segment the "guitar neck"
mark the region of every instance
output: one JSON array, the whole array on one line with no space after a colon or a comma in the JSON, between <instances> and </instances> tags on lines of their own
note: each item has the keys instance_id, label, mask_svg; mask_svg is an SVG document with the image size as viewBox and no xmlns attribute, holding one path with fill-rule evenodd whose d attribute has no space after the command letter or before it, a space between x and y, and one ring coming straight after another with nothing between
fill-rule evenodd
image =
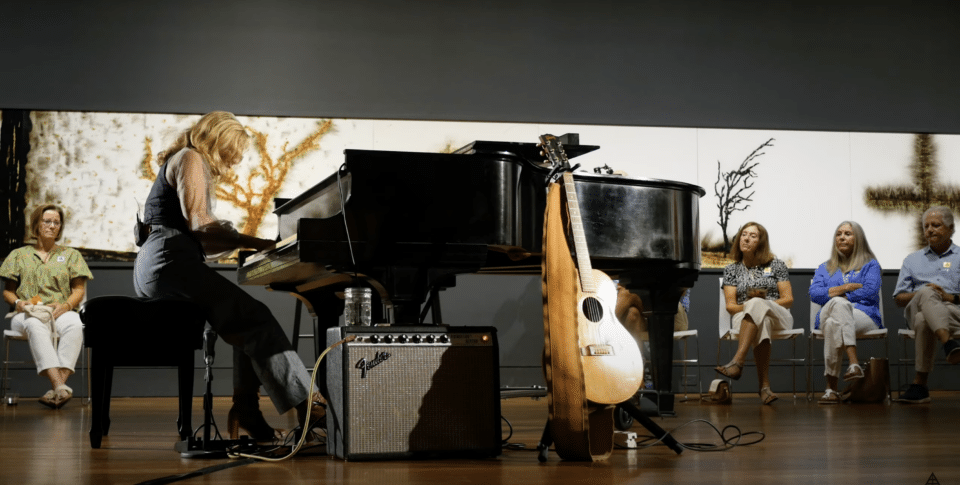
<instances>
[{"instance_id":1,"label":"guitar neck","mask_svg":"<svg viewBox=\"0 0 960 485\"><path fill-rule=\"evenodd\" d=\"M587 293L595 293L594 279L588 276L592 274L592 268L581 219L579 203L574 179L572 172L563 172L563 178L568 207L568 211L573 235L575 253L580 276L581 289Z\"/></svg>"}]
</instances>

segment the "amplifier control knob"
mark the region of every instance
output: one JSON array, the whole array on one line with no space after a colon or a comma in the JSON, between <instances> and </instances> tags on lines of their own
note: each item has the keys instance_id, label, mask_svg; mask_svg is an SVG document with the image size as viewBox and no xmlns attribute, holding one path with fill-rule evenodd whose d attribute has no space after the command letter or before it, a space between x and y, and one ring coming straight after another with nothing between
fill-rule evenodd
<instances>
[{"instance_id":1,"label":"amplifier control knob","mask_svg":"<svg viewBox=\"0 0 960 485\"><path fill-rule=\"evenodd\" d=\"M397 338L397 342L400 343L406 343L408 340L408 336L404 334L402 334Z\"/></svg>"},{"instance_id":2,"label":"amplifier control knob","mask_svg":"<svg viewBox=\"0 0 960 485\"><path fill-rule=\"evenodd\" d=\"M434 343L435 341L435 336L433 335L427 335L424 340L425 340L426 343Z\"/></svg>"},{"instance_id":3,"label":"amplifier control knob","mask_svg":"<svg viewBox=\"0 0 960 485\"><path fill-rule=\"evenodd\" d=\"M450 339L449 338L446 334L443 334L439 336L439 342L442 343L449 343Z\"/></svg>"},{"instance_id":4,"label":"amplifier control knob","mask_svg":"<svg viewBox=\"0 0 960 485\"><path fill-rule=\"evenodd\" d=\"M413 335L411 338L411 342L416 343L420 343L422 339L423 338L419 335Z\"/></svg>"},{"instance_id":5,"label":"amplifier control knob","mask_svg":"<svg viewBox=\"0 0 960 485\"><path fill-rule=\"evenodd\" d=\"M392 335L388 334L383 337L384 344L385 343L392 343L394 339L394 338Z\"/></svg>"},{"instance_id":6,"label":"amplifier control knob","mask_svg":"<svg viewBox=\"0 0 960 485\"><path fill-rule=\"evenodd\" d=\"M379 335L375 334L369 337L369 341L372 343L379 343L381 339Z\"/></svg>"}]
</instances>

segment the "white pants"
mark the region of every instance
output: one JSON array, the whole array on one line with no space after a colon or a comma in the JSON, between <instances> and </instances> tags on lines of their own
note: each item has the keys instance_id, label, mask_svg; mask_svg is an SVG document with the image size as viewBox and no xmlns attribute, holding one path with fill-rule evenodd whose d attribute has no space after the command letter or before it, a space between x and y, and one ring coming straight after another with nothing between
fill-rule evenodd
<instances>
[{"instance_id":1,"label":"white pants","mask_svg":"<svg viewBox=\"0 0 960 485\"><path fill-rule=\"evenodd\" d=\"M916 371L928 373L933 369L937 339L935 332L940 329L947 329L951 334L960 329L960 307L951 303L943 302L938 292L927 286L922 286L916 293L905 308L904 313L907 322L916 333L915 350L916 358L915 365Z\"/></svg>"},{"instance_id":2,"label":"white pants","mask_svg":"<svg viewBox=\"0 0 960 485\"><path fill-rule=\"evenodd\" d=\"M26 313L19 313L14 316L11 323L12 329L27 336L32 355L39 374L48 369L55 368L66 368L73 374L82 346L82 322L77 312L68 311L55 320L55 326L59 334L59 340L56 349L53 344L49 327L36 318L28 317Z\"/></svg>"},{"instance_id":3,"label":"white pants","mask_svg":"<svg viewBox=\"0 0 960 485\"><path fill-rule=\"evenodd\" d=\"M820 326L824 339L824 352L825 368L824 375L838 377L846 347L856 345L856 338L867 332L878 328L875 322L864 312L855 308L853 304L843 297L832 297L822 308L820 314Z\"/></svg>"},{"instance_id":4,"label":"white pants","mask_svg":"<svg viewBox=\"0 0 960 485\"><path fill-rule=\"evenodd\" d=\"M744 302L744 310L733 315L732 320L732 328L739 331L742 322L746 315L750 316L753 322L758 328L757 337L750 345L756 345L766 340L770 340L772 332L792 329L793 323L793 318L789 311L774 301L760 298L751 298Z\"/></svg>"}]
</instances>

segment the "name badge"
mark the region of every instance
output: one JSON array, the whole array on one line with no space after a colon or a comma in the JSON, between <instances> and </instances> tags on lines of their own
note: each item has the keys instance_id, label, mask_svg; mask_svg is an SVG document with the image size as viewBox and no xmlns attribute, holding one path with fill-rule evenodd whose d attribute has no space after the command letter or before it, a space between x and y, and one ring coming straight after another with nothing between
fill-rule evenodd
<instances>
[{"instance_id":1,"label":"name badge","mask_svg":"<svg viewBox=\"0 0 960 485\"><path fill-rule=\"evenodd\" d=\"M57 262L61 262L60 263L67 261L66 260L65 256L61 255L57 257ZM947 264L949 264L948 262Z\"/></svg>"},{"instance_id":2,"label":"name badge","mask_svg":"<svg viewBox=\"0 0 960 485\"><path fill-rule=\"evenodd\" d=\"M766 276L770 276L772 273L772 269L768 267L766 268L764 268L763 275Z\"/></svg>"},{"instance_id":3,"label":"name badge","mask_svg":"<svg viewBox=\"0 0 960 485\"><path fill-rule=\"evenodd\" d=\"M951 267L951 262L947 261L946 261L944 262L943 263L943 268L948 269Z\"/></svg>"}]
</instances>

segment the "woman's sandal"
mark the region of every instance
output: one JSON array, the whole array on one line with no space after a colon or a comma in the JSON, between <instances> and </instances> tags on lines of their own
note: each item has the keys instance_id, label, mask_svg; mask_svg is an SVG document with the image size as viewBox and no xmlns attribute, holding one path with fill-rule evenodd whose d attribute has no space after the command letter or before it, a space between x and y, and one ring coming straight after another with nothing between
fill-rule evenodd
<instances>
[{"instance_id":1,"label":"woman's sandal","mask_svg":"<svg viewBox=\"0 0 960 485\"><path fill-rule=\"evenodd\" d=\"M57 395L56 391L52 390L48 390L44 395L39 398L39 403L52 409L57 409Z\"/></svg>"},{"instance_id":2,"label":"woman's sandal","mask_svg":"<svg viewBox=\"0 0 960 485\"><path fill-rule=\"evenodd\" d=\"M848 368L846 373L844 374L843 379L846 381L860 379L864 377L864 372L862 368L859 364L851 364Z\"/></svg>"},{"instance_id":3,"label":"woman's sandal","mask_svg":"<svg viewBox=\"0 0 960 485\"><path fill-rule=\"evenodd\" d=\"M73 390L68 386L64 384L60 384L55 390L56 394L56 404L55 409L59 409L63 407L68 401L70 401L73 395Z\"/></svg>"},{"instance_id":4,"label":"woman's sandal","mask_svg":"<svg viewBox=\"0 0 960 485\"><path fill-rule=\"evenodd\" d=\"M827 389L824 395L819 399L818 404L839 404L843 401L839 393L832 389Z\"/></svg>"},{"instance_id":5,"label":"woman's sandal","mask_svg":"<svg viewBox=\"0 0 960 485\"><path fill-rule=\"evenodd\" d=\"M769 405L778 399L777 395L773 393L770 387L765 387L760 390L759 394L761 398L764 405Z\"/></svg>"},{"instance_id":6,"label":"woman's sandal","mask_svg":"<svg viewBox=\"0 0 960 485\"><path fill-rule=\"evenodd\" d=\"M715 371L720 374L724 376L732 379L737 380L741 377L742 373L743 365L735 361L730 363L725 366L719 366L715 367Z\"/></svg>"}]
</instances>

